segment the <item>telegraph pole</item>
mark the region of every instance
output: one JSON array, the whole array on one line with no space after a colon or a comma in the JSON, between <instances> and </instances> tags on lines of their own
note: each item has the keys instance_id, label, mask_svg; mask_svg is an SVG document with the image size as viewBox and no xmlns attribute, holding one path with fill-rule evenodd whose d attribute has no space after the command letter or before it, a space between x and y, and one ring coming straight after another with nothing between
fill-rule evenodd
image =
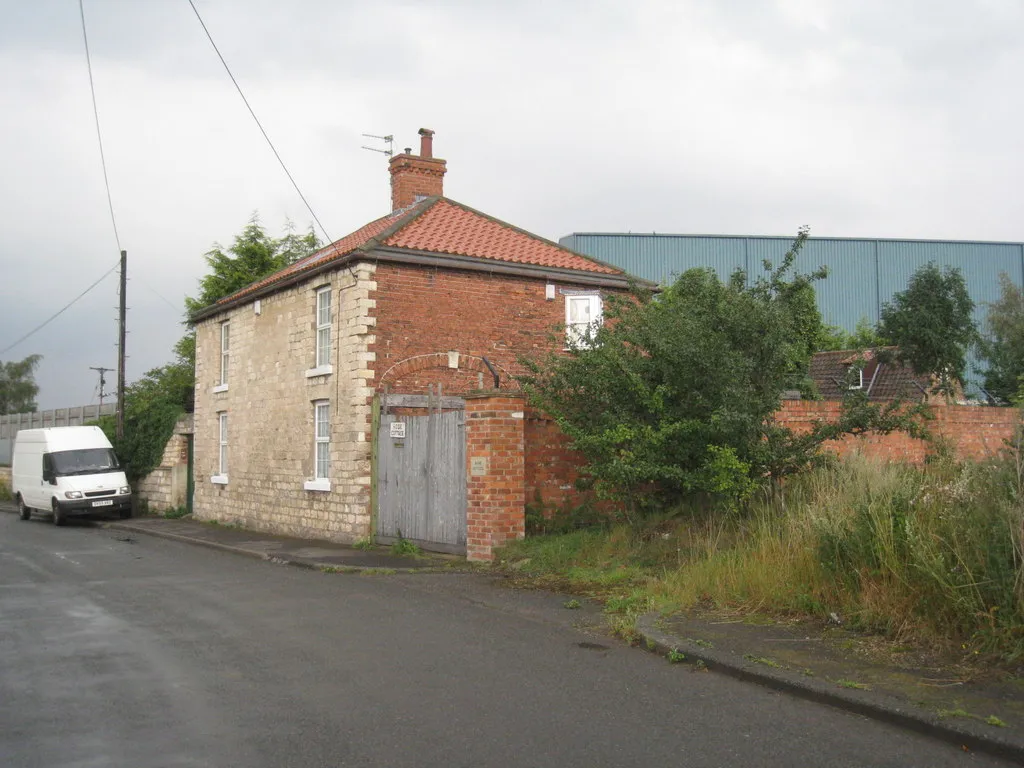
<instances>
[{"instance_id":1,"label":"telegraph pole","mask_svg":"<svg viewBox=\"0 0 1024 768\"><path fill-rule=\"evenodd\" d=\"M126 346L126 278L127 252L123 249L120 254L119 322L118 329L119 336L118 347L117 386L116 428L116 438L123 438L124 432L124 409Z\"/></svg>"},{"instance_id":2,"label":"telegraph pole","mask_svg":"<svg viewBox=\"0 0 1024 768\"><path fill-rule=\"evenodd\" d=\"M100 415L102 415L102 408L105 395L105 373L114 371L114 369L103 367L90 367L90 369L98 372L100 377L99 386L99 397Z\"/></svg>"}]
</instances>

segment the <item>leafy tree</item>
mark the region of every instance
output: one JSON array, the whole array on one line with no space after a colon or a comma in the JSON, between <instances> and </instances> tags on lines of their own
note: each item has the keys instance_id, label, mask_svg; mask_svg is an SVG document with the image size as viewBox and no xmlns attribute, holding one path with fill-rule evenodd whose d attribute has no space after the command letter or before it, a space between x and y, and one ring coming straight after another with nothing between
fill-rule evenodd
<instances>
[{"instance_id":1,"label":"leafy tree","mask_svg":"<svg viewBox=\"0 0 1024 768\"><path fill-rule=\"evenodd\" d=\"M883 341L897 347L894 358L908 365L919 375L935 375L939 377L938 391L952 396L958 383L962 383L965 371L967 349L977 340L977 332L972 320L974 302L970 299L963 276L958 269L946 268L942 270L931 261L913 274L905 290L894 295L893 300L883 306L878 332Z\"/></svg>"},{"instance_id":2,"label":"leafy tree","mask_svg":"<svg viewBox=\"0 0 1024 768\"><path fill-rule=\"evenodd\" d=\"M817 351L861 350L878 348L883 345L876 328L866 317L862 317L857 323L854 331L850 333L836 326L824 326L818 341Z\"/></svg>"},{"instance_id":3,"label":"leafy tree","mask_svg":"<svg viewBox=\"0 0 1024 768\"><path fill-rule=\"evenodd\" d=\"M254 214L241 233L236 236L231 247L225 250L220 244L215 244L205 257L210 270L200 281L200 292L196 298L186 298L186 309L189 315L310 254L321 246L312 228L304 235L298 235L290 221L286 225L286 234L281 238L272 238L259 222L258 216Z\"/></svg>"},{"instance_id":4,"label":"leafy tree","mask_svg":"<svg viewBox=\"0 0 1024 768\"><path fill-rule=\"evenodd\" d=\"M1001 294L999 299L990 305L986 319L986 332L979 344L979 357L988 363L984 374L984 387L991 394L1008 402L1018 399L1021 393L1021 381L1024 374L1024 292L1004 273L1000 274Z\"/></svg>"},{"instance_id":5,"label":"leafy tree","mask_svg":"<svg viewBox=\"0 0 1024 768\"><path fill-rule=\"evenodd\" d=\"M35 369L42 358L38 353L27 357L20 361L0 362L0 414L8 414L33 412L38 408L35 399L39 389L34 380Z\"/></svg>"}]
</instances>

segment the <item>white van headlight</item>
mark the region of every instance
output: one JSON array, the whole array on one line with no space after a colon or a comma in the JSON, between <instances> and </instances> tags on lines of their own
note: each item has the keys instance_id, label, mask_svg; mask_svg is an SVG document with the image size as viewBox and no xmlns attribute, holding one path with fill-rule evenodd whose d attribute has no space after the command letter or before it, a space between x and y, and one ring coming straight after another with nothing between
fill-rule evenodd
<instances>
[{"instance_id":1,"label":"white van headlight","mask_svg":"<svg viewBox=\"0 0 1024 768\"><path fill-rule=\"evenodd\" d=\"M68 499L80 499L83 495L81 491L77 491L71 490L73 491L66 491L64 496Z\"/></svg>"},{"instance_id":2,"label":"white van headlight","mask_svg":"<svg viewBox=\"0 0 1024 768\"><path fill-rule=\"evenodd\" d=\"M120 488L119 489L118 494L121 495L126 495L131 493L131 489L130 486L124 486Z\"/></svg>"}]
</instances>

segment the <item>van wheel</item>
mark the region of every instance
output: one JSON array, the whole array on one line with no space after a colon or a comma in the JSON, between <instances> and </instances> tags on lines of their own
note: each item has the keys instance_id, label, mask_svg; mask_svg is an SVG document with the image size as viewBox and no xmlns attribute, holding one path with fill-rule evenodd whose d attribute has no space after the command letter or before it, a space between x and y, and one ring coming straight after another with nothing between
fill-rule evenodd
<instances>
[{"instance_id":1,"label":"van wheel","mask_svg":"<svg viewBox=\"0 0 1024 768\"><path fill-rule=\"evenodd\" d=\"M61 511L56 500L54 500L52 504L53 512L53 521L56 526L64 526L66 522L65 514Z\"/></svg>"},{"instance_id":2,"label":"van wheel","mask_svg":"<svg viewBox=\"0 0 1024 768\"><path fill-rule=\"evenodd\" d=\"M18 505L19 518L22 520L29 520L31 516L31 508L27 507L24 503L23 499L19 493L17 501Z\"/></svg>"}]
</instances>

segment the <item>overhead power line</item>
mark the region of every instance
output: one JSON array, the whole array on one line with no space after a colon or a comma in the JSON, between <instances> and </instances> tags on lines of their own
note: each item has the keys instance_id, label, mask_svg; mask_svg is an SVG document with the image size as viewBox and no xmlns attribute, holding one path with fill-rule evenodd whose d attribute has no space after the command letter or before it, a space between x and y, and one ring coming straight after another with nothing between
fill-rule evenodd
<instances>
[{"instance_id":1,"label":"overhead power line","mask_svg":"<svg viewBox=\"0 0 1024 768\"><path fill-rule=\"evenodd\" d=\"M10 350L17 346L43 328L62 314L74 304L82 298L119 267L120 261L116 263L98 279L77 296L42 323L2 350L0 350L0 355L4 354Z\"/></svg>"},{"instance_id":2,"label":"overhead power line","mask_svg":"<svg viewBox=\"0 0 1024 768\"><path fill-rule=\"evenodd\" d=\"M116 223L104 151L99 117L87 35L84 8L84 0L79 0L79 4L82 27L83 38L85 49L92 102L104 181L113 230L118 251L122 250Z\"/></svg>"},{"instance_id":3,"label":"overhead power line","mask_svg":"<svg viewBox=\"0 0 1024 768\"><path fill-rule=\"evenodd\" d=\"M254 111L208 29L193 0L188 0L190 5L217 55L249 112L292 185L329 244L333 241L299 187Z\"/></svg>"}]
</instances>

